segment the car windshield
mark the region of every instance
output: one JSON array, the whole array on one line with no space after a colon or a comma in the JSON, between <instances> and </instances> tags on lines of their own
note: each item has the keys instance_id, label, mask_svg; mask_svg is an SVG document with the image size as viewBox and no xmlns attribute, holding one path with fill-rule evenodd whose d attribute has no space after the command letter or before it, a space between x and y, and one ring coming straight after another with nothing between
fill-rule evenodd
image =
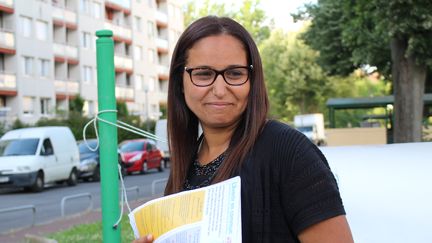
<instances>
[{"instance_id":1,"label":"car windshield","mask_svg":"<svg viewBox=\"0 0 432 243\"><path fill-rule=\"evenodd\" d=\"M143 151L144 147L144 141L134 141L132 142L128 142L122 145L121 144L120 151L123 152L130 152L139 151Z\"/></svg>"},{"instance_id":2,"label":"car windshield","mask_svg":"<svg viewBox=\"0 0 432 243\"><path fill-rule=\"evenodd\" d=\"M97 142L96 140L91 140L93 141L87 141L87 144L84 141L80 143L79 142L79 146L78 144L80 154L91 153L97 153L97 151L92 151L87 147L90 146L92 148L96 148ZM88 144L88 146L87 145Z\"/></svg>"},{"instance_id":3,"label":"car windshield","mask_svg":"<svg viewBox=\"0 0 432 243\"><path fill-rule=\"evenodd\" d=\"M308 126L310 127L297 127L297 130L303 133L306 132L312 132L313 130L312 126Z\"/></svg>"},{"instance_id":4,"label":"car windshield","mask_svg":"<svg viewBox=\"0 0 432 243\"><path fill-rule=\"evenodd\" d=\"M35 155L38 146L39 140L38 138L29 138L27 139L20 139L4 140L0 141L0 156L8 156L27 155Z\"/></svg>"}]
</instances>

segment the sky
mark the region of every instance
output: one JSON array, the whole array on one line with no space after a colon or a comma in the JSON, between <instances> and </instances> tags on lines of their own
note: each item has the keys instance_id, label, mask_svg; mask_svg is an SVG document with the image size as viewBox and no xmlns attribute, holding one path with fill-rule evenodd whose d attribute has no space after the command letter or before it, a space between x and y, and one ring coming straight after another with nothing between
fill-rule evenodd
<instances>
[{"instance_id":1,"label":"sky","mask_svg":"<svg viewBox=\"0 0 432 243\"><path fill-rule=\"evenodd\" d=\"M260 0L261 9L265 11L268 18L274 20L276 28L281 28L287 31L296 31L302 27L302 23L293 23L292 16L291 18L291 13L296 12L297 9L307 3L316 3L318 0ZM237 4L241 4L242 1L238 1L234 2L229 0L213 0L213 2L224 2L229 6L233 3ZM199 0L195 0L196 5L200 3ZM191 0L182 0L185 3Z\"/></svg>"},{"instance_id":2,"label":"sky","mask_svg":"<svg viewBox=\"0 0 432 243\"><path fill-rule=\"evenodd\" d=\"M261 4L262 8L266 13L269 18L273 18L275 22L276 27L281 28L285 30L292 31L298 30L302 25L298 23L296 24L294 23L290 14L297 11L296 10L300 7L308 3L316 3L318 0L261 0Z\"/></svg>"}]
</instances>

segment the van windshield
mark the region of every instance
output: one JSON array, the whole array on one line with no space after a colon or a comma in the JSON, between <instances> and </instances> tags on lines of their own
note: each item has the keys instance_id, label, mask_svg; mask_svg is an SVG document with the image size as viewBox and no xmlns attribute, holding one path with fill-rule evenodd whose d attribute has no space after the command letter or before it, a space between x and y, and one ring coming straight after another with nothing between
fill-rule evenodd
<instances>
[{"instance_id":1,"label":"van windshield","mask_svg":"<svg viewBox=\"0 0 432 243\"><path fill-rule=\"evenodd\" d=\"M0 156L8 156L27 155L35 155L38 146L39 140L38 138L30 138L28 139L20 139L4 140L0 141Z\"/></svg>"},{"instance_id":2,"label":"van windshield","mask_svg":"<svg viewBox=\"0 0 432 243\"><path fill-rule=\"evenodd\" d=\"M303 133L307 132L311 132L313 131L313 127L311 126L307 127L297 127L297 130Z\"/></svg>"}]
</instances>

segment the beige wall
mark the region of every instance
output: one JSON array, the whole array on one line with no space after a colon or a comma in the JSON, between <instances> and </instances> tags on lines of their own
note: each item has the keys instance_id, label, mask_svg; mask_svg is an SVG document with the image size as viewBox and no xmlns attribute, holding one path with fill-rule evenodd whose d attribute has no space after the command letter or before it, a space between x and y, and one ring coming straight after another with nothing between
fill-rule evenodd
<instances>
[{"instance_id":1,"label":"beige wall","mask_svg":"<svg viewBox=\"0 0 432 243\"><path fill-rule=\"evenodd\" d=\"M327 129L325 130L326 136L327 146L335 146L354 145L377 144L387 144L386 133L386 129L383 127L379 127L377 128L345 128Z\"/></svg>"}]
</instances>

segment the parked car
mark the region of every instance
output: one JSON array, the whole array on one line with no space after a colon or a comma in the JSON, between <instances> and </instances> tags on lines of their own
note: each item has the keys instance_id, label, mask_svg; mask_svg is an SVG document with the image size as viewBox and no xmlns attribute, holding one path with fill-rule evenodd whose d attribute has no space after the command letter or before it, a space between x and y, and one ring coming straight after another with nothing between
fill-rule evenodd
<instances>
[{"instance_id":1,"label":"parked car","mask_svg":"<svg viewBox=\"0 0 432 243\"><path fill-rule=\"evenodd\" d=\"M144 139L136 139L132 140L126 140L120 144L119 148L122 162L125 166L127 174L138 171L144 173L151 169L158 169L161 173L165 166L161 150L156 146L154 140Z\"/></svg>"},{"instance_id":2,"label":"parked car","mask_svg":"<svg viewBox=\"0 0 432 243\"><path fill-rule=\"evenodd\" d=\"M5 187L23 187L32 191L36 192L43 191L45 183L59 183L66 182L70 186L76 185L78 181L79 153L75 138L71 131L68 127L53 126L49 127L38 127L18 129L10 131L3 135L0 140L0 186Z\"/></svg>"},{"instance_id":3,"label":"parked car","mask_svg":"<svg viewBox=\"0 0 432 243\"><path fill-rule=\"evenodd\" d=\"M100 165L99 148L93 152L88 146L95 148L97 144L97 139L87 139L87 144L83 140L78 142L78 144L80 155L79 177L85 181L89 181L90 179L94 181L100 181ZM121 157L118 150L118 161L122 168L122 176L126 175L124 166L121 162Z\"/></svg>"}]
</instances>

